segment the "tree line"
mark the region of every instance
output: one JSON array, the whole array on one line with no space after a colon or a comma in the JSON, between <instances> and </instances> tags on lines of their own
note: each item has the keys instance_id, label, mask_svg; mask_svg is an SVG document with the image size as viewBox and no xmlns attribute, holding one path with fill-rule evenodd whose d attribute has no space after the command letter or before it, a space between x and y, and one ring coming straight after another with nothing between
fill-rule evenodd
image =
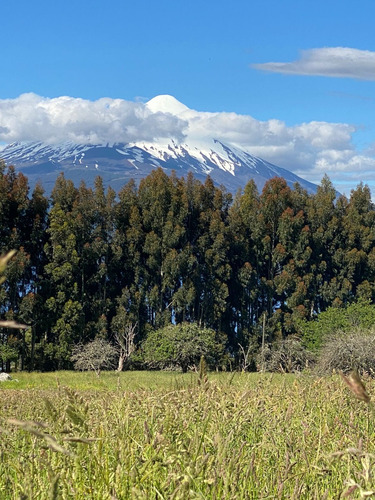
<instances>
[{"instance_id":1,"label":"tree line","mask_svg":"<svg viewBox=\"0 0 375 500\"><path fill-rule=\"evenodd\" d=\"M19 369L46 370L71 368L72 348L99 337L111 341L123 330L136 325L135 343L139 344L155 331L170 324L193 323L202 328L210 328L224 335L227 355L235 362L241 347L265 338L267 343L299 332L301 322L314 320L319 313L332 306L341 307L362 299L375 303L375 211L369 188L361 183L348 197L338 196L328 177L324 177L315 194L309 194L297 184L292 190L282 178L269 179L260 194L252 180L234 197L223 188L216 187L209 176L203 184L191 174L181 179L173 173L169 176L161 169L155 170L137 185L131 180L116 194L111 188L105 189L101 178L97 176L93 189L82 183L77 187L61 173L49 198L39 184L30 192L26 176L0 162L0 253L16 248L17 253L8 264L5 281L0 288L0 318L28 324L26 330L0 329L0 359L4 366L13 359L19 359Z\"/></svg>"}]
</instances>

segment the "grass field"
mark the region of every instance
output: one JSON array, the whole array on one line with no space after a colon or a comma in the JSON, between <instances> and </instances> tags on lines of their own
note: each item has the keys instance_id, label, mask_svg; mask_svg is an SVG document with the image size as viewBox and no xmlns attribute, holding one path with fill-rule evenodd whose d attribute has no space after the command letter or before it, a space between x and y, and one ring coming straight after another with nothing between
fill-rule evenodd
<instances>
[{"instance_id":1,"label":"grass field","mask_svg":"<svg viewBox=\"0 0 375 500\"><path fill-rule=\"evenodd\" d=\"M339 377L325 378L261 374L208 374L208 380L199 380L197 374L178 374L171 372L139 372L103 373L99 378L91 373L58 372L49 374L16 374L18 380L0 384L0 499L100 499L304 499L375 498L375 448L374 413L371 406L354 399ZM375 383L368 381L367 386L369 394L375 393Z\"/></svg>"}]
</instances>

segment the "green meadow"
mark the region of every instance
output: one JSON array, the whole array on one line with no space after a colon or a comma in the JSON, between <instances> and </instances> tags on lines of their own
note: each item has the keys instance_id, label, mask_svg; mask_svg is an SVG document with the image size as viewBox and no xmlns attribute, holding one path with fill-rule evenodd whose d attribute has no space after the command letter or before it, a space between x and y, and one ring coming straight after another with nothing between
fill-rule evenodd
<instances>
[{"instance_id":1,"label":"green meadow","mask_svg":"<svg viewBox=\"0 0 375 500\"><path fill-rule=\"evenodd\" d=\"M172 372L105 372L99 377L92 373L57 372L45 374L25 373L14 374L17 379L0 385L0 500L89 499L103 500L138 499L312 499L367 498L375 495L375 452L374 413L371 405L356 400L338 376L319 378L307 375L298 376L244 373L183 374ZM370 380L365 383L370 396L375 390L375 383Z\"/></svg>"}]
</instances>

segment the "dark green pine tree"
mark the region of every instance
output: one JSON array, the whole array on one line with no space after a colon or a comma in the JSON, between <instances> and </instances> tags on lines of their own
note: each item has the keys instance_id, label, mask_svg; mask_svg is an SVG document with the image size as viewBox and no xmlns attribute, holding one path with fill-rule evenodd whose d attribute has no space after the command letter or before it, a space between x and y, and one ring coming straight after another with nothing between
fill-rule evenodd
<instances>
[{"instance_id":1,"label":"dark green pine tree","mask_svg":"<svg viewBox=\"0 0 375 500\"><path fill-rule=\"evenodd\" d=\"M238 341L244 342L243 337L251 335L254 327L260 319L262 312L260 297L260 273L262 260L260 254L261 229L260 222L260 205L259 194L255 182L251 180L246 186L242 194L238 193L230 210L229 215L230 263L232 270L229 288L231 319L230 329L238 333Z\"/></svg>"},{"instance_id":2,"label":"dark green pine tree","mask_svg":"<svg viewBox=\"0 0 375 500\"><path fill-rule=\"evenodd\" d=\"M343 236L343 215L345 211L346 200L342 197L336 200L336 192L329 178L325 175L316 193L309 198L307 210L309 225L312 237L311 273L314 277L310 285L311 309L315 314L323 311L329 306L333 304L339 305L345 301L350 293L350 284L345 278L342 282L339 272L342 260Z\"/></svg>"},{"instance_id":3,"label":"dark green pine tree","mask_svg":"<svg viewBox=\"0 0 375 500\"><path fill-rule=\"evenodd\" d=\"M146 321L153 326L162 325L163 303L163 259L164 255L163 232L166 223L170 202L170 179L160 168L141 181L138 191L139 217L142 222L143 238L143 246L141 251L143 268L139 277L142 283L142 291L146 312ZM133 223L137 223L138 213L133 211ZM133 225L133 242L136 235L136 225Z\"/></svg>"},{"instance_id":4,"label":"dark green pine tree","mask_svg":"<svg viewBox=\"0 0 375 500\"><path fill-rule=\"evenodd\" d=\"M128 307L132 310L133 320L135 317L138 327L139 337L141 337L148 320L147 309L145 298L147 293L147 286L144 247L145 235L138 195L138 191L134 181L131 181L119 191L119 200L114 209L114 234L111 245L112 259L112 265L111 281L114 286L114 297L123 303L122 297L128 297L129 303Z\"/></svg>"},{"instance_id":5,"label":"dark green pine tree","mask_svg":"<svg viewBox=\"0 0 375 500\"><path fill-rule=\"evenodd\" d=\"M29 256L30 264L25 271L27 284L27 289L22 297L20 305L19 320L24 324L29 326L24 335L24 359L21 360L22 368L26 367L30 372L35 368L36 345L42 339L45 323L44 298L41 283L45 266L47 262L46 255L44 251L44 247L47 242L48 214L49 199L44 195L44 191L41 185L37 184L33 191L26 213L26 239L24 248Z\"/></svg>"},{"instance_id":6,"label":"dark green pine tree","mask_svg":"<svg viewBox=\"0 0 375 500\"><path fill-rule=\"evenodd\" d=\"M52 192L52 206L49 216L49 226L48 230L49 240L45 247L48 262L45 266L45 276L44 285L47 298L45 305L48 321L42 346L46 359L46 368L65 368L70 367L71 350L74 344L83 340L84 321L82 299L80 288L81 271L80 266L80 258L77 248L77 227L79 223L73 210L77 200L78 192L71 181L60 175Z\"/></svg>"},{"instance_id":7,"label":"dark green pine tree","mask_svg":"<svg viewBox=\"0 0 375 500\"><path fill-rule=\"evenodd\" d=\"M291 189L287 185L285 180L281 178L273 178L266 183L260 197L259 230L259 238L257 244L258 248L259 283L261 296L262 310L267 316L268 338L270 340L276 335L282 335L282 318L280 317L281 307L283 304L283 294L278 293L275 280L281 273L286 256L286 250L280 241L280 222L283 215L287 210L291 209L292 203Z\"/></svg>"},{"instance_id":8,"label":"dark green pine tree","mask_svg":"<svg viewBox=\"0 0 375 500\"><path fill-rule=\"evenodd\" d=\"M353 299L360 297L367 300L375 300L375 210L371 198L371 194L369 188L361 183L355 190L352 190L349 201L345 207L345 213L343 217L343 240L344 244L341 254L341 269L340 274L350 282L350 294Z\"/></svg>"},{"instance_id":9,"label":"dark green pine tree","mask_svg":"<svg viewBox=\"0 0 375 500\"><path fill-rule=\"evenodd\" d=\"M311 233L307 218L307 206L308 194L298 184L291 193L291 205L282 213L279 223L279 243L277 249L279 257L279 271L276 275L274 281L279 303L278 313L283 325L283 333L295 333L295 321L311 316L311 304L308 292L313 277L310 271L310 261L312 253L311 244Z\"/></svg>"},{"instance_id":10,"label":"dark green pine tree","mask_svg":"<svg viewBox=\"0 0 375 500\"><path fill-rule=\"evenodd\" d=\"M112 280L110 274L112 263L111 247L114 230L114 216L115 192L110 188L105 192L102 179L97 176L94 186L94 190L88 189L82 184L79 190L78 197L73 210L73 215L77 221L76 237L78 244L78 254L80 258L80 269L81 273L80 286L81 303L85 320L85 338L92 339L97 335L106 336L108 332L110 317L115 312L111 297L117 292L111 290L116 288Z\"/></svg>"},{"instance_id":11,"label":"dark green pine tree","mask_svg":"<svg viewBox=\"0 0 375 500\"><path fill-rule=\"evenodd\" d=\"M193 252L197 260L197 271L194 278L196 294L195 305L195 319L200 326L219 329L223 327L222 323L228 304L228 297L229 293L228 286L231 270L229 262L228 215L231 198L224 190L215 187L211 178L207 177L206 182L199 187L199 206L200 210L198 226L199 230L199 236L196 241Z\"/></svg>"},{"instance_id":12,"label":"dark green pine tree","mask_svg":"<svg viewBox=\"0 0 375 500\"><path fill-rule=\"evenodd\" d=\"M22 173L17 173L11 165L7 170L4 163L0 161L0 253L5 253L11 250L17 250L16 256L9 262L6 271L6 280L1 287L1 316L9 319L20 320L22 302L26 296L35 285L37 264L41 256L41 245L33 247L33 232L36 228L36 223L34 219L34 209L28 197L29 189L27 178ZM11 340L14 349L18 350L20 368L24 368L27 354L25 332L17 330L3 330L2 341L5 345ZM40 212L40 217L45 219L45 213L42 208Z\"/></svg>"},{"instance_id":13,"label":"dark green pine tree","mask_svg":"<svg viewBox=\"0 0 375 500\"><path fill-rule=\"evenodd\" d=\"M174 294L181 286L181 266L185 256L183 252L186 241L186 230L185 223L188 209L186 196L184 194L184 183L173 174L169 177L159 168L141 182L139 189L139 203L145 237L143 250L145 261L145 302L147 306L149 322L154 326L162 326L171 321L175 305Z\"/></svg>"}]
</instances>

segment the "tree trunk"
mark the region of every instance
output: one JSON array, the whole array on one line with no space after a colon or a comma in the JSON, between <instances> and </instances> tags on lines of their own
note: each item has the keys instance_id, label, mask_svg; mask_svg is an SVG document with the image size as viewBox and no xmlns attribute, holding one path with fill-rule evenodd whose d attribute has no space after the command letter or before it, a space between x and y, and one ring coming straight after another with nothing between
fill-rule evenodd
<instances>
[{"instance_id":1,"label":"tree trunk","mask_svg":"<svg viewBox=\"0 0 375 500\"><path fill-rule=\"evenodd\" d=\"M35 337L36 339L35 330L35 326L33 323L31 330L31 335L32 333L31 340L31 353L30 360L29 371L33 371L34 369L35 350Z\"/></svg>"}]
</instances>

